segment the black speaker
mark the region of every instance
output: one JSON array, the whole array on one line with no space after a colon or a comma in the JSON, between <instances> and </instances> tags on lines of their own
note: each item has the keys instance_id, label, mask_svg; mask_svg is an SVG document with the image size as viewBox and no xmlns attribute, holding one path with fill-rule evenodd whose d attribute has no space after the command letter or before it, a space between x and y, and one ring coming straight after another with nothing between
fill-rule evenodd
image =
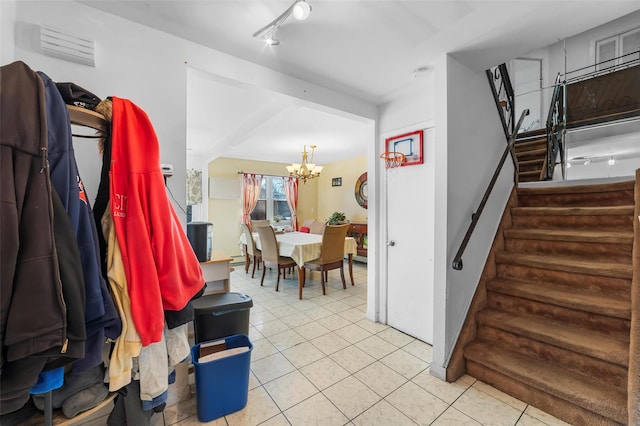
<instances>
[{"instance_id":1,"label":"black speaker","mask_svg":"<svg viewBox=\"0 0 640 426\"><path fill-rule=\"evenodd\" d=\"M213 231L213 224L206 222L191 222L187 224L187 236L196 255L197 259L201 262L205 262L210 260L212 255Z\"/></svg>"}]
</instances>

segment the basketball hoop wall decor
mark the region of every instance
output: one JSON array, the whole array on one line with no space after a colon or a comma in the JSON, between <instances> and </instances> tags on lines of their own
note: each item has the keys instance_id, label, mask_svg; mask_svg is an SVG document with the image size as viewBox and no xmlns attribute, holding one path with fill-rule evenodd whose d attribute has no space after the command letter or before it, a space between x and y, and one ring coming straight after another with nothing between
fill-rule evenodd
<instances>
[{"instance_id":1,"label":"basketball hoop wall decor","mask_svg":"<svg viewBox=\"0 0 640 426\"><path fill-rule=\"evenodd\" d=\"M387 162L400 162L399 166L407 166L421 164L423 163L423 130L419 130L412 132L403 134L385 139L384 152L379 156ZM397 167L396 163L389 165L385 164L387 168L393 167Z\"/></svg>"}]
</instances>

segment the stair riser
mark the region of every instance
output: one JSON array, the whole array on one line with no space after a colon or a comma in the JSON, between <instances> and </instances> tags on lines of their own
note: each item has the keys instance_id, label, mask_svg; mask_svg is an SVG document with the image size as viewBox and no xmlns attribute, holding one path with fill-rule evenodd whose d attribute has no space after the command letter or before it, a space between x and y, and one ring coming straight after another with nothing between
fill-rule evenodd
<instances>
[{"instance_id":1,"label":"stair riser","mask_svg":"<svg viewBox=\"0 0 640 426\"><path fill-rule=\"evenodd\" d=\"M515 149L516 153L520 153L529 151L534 150L546 150L546 140L542 139L543 140L539 140L524 142L515 142Z\"/></svg>"},{"instance_id":2,"label":"stair riser","mask_svg":"<svg viewBox=\"0 0 640 426\"><path fill-rule=\"evenodd\" d=\"M600 377L604 385L608 385L618 388L622 393L626 390L628 382L627 370L623 367L552 345L491 327L480 327L478 331L478 338L490 342L498 347L517 352L523 355L549 362L573 372L589 377Z\"/></svg>"},{"instance_id":3,"label":"stair riser","mask_svg":"<svg viewBox=\"0 0 640 426\"><path fill-rule=\"evenodd\" d=\"M519 169L520 172L535 171L540 172L542 168L544 162L545 161L541 160L533 163L520 164Z\"/></svg>"},{"instance_id":4,"label":"stair riser","mask_svg":"<svg viewBox=\"0 0 640 426\"><path fill-rule=\"evenodd\" d=\"M512 238L505 238L505 250L511 252L535 254L557 255L561 256L568 255L581 257L586 256L594 260L610 261L619 262L631 261L632 247L630 244L611 244L605 243L583 242L552 241L532 239Z\"/></svg>"},{"instance_id":5,"label":"stair riser","mask_svg":"<svg viewBox=\"0 0 640 426\"><path fill-rule=\"evenodd\" d=\"M633 217L624 215L611 215L605 216L596 215L592 216L580 215L553 216L531 215L512 215L512 222L514 227L523 228L556 228L565 229L570 228L575 229L606 230L633 230Z\"/></svg>"},{"instance_id":6,"label":"stair riser","mask_svg":"<svg viewBox=\"0 0 640 426\"><path fill-rule=\"evenodd\" d=\"M599 206L627 206L633 203L633 191L626 192L628 193L613 192L609 192L593 194L562 194L552 195L548 194L538 195L518 195L518 202L520 207L576 207Z\"/></svg>"},{"instance_id":7,"label":"stair riser","mask_svg":"<svg viewBox=\"0 0 640 426\"><path fill-rule=\"evenodd\" d=\"M507 295L488 292L488 306L504 311L522 314L527 314L555 320L561 323L577 325L593 332L599 332L628 341L630 329L630 324L629 320L596 314L563 307Z\"/></svg>"},{"instance_id":8,"label":"stair riser","mask_svg":"<svg viewBox=\"0 0 640 426\"><path fill-rule=\"evenodd\" d=\"M516 153L517 160L520 162L524 161L539 160L545 157L546 153L546 151L535 150L519 152Z\"/></svg>"},{"instance_id":9,"label":"stair riser","mask_svg":"<svg viewBox=\"0 0 640 426\"><path fill-rule=\"evenodd\" d=\"M524 175L526 176L519 176L519 182L536 182L540 181L540 180L539 176L530 176Z\"/></svg>"},{"instance_id":10,"label":"stair riser","mask_svg":"<svg viewBox=\"0 0 640 426\"><path fill-rule=\"evenodd\" d=\"M572 425L607 426L620 426L626 421L621 417L619 423L545 392L539 390L472 361L467 360L467 368L468 374L524 402L551 414L560 419Z\"/></svg>"}]
</instances>

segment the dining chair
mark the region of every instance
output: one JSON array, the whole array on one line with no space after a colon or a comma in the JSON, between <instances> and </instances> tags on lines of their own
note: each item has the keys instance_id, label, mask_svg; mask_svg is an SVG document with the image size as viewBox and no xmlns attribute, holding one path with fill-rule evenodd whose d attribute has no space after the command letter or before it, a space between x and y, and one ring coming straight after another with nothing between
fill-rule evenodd
<instances>
[{"instance_id":1,"label":"dining chair","mask_svg":"<svg viewBox=\"0 0 640 426\"><path fill-rule=\"evenodd\" d=\"M265 226L269 226L271 225L270 220L251 220L251 225L250 229L254 232L257 232L257 227Z\"/></svg>"},{"instance_id":2,"label":"dining chair","mask_svg":"<svg viewBox=\"0 0 640 426\"><path fill-rule=\"evenodd\" d=\"M321 280L323 295L326 295L325 282L328 277L328 271L339 268L344 289L346 289L346 284L344 274L344 248L346 235L350 224L344 224L342 225L325 225L322 238L322 244L320 258L304 263L304 268L309 270L320 271L321 275Z\"/></svg>"},{"instance_id":3,"label":"dining chair","mask_svg":"<svg viewBox=\"0 0 640 426\"><path fill-rule=\"evenodd\" d=\"M248 273L248 270L250 262L253 261L253 265L252 274L251 278L254 278L255 271L257 265L259 269L259 265L262 260L262 255L261 250L257 249L252 233L247 224L241 224L243 233L244 233L246 242L245 246L246 252L245 273Z\"/></svg>"},{"instance_id":4,"label":"dining chair","mask_svg":"<svg viewBox=\"0 0 640 426\"><path fill-rule=\"evenodd\" d=\"M261 287L263 284L267 268L275 268L278 274L277 278L276 291L278 291L281 272L282 272L283 278L286 278L285 273L286 269L296 265L294 260L290 257L279 256L278 245L274 229L270 226L257 227L257 230L260 240L262 256L263 270L261 282Z\"/></svg>"}]
</instances>

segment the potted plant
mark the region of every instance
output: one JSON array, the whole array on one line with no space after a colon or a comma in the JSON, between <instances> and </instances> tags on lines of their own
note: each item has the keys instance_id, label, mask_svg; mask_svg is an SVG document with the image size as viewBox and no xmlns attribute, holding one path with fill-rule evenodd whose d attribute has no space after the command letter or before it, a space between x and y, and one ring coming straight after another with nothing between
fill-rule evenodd
<instances>
[{"instance_id":1,"label":"potted plant","mask_svg":"<svg viewBox=\"0 0 640 426\"><path fill-rule=\"evenodd\" d=\"M349 223L348 222L344 213L343 212L339 212L335 211L328 219L328 224L331 225L336 225L340 224Z\"/></svg>"},{"instance_id":2,"label":"potted plant","mask_svg":"<svg viewBox=\"0 0 640 426\"><path fill-rule=\"evenodd\" d=\"M276 223L278 223L284 218L280 215L274 215L273 217L273 221Z\"/></svg>"}]
</instances>

